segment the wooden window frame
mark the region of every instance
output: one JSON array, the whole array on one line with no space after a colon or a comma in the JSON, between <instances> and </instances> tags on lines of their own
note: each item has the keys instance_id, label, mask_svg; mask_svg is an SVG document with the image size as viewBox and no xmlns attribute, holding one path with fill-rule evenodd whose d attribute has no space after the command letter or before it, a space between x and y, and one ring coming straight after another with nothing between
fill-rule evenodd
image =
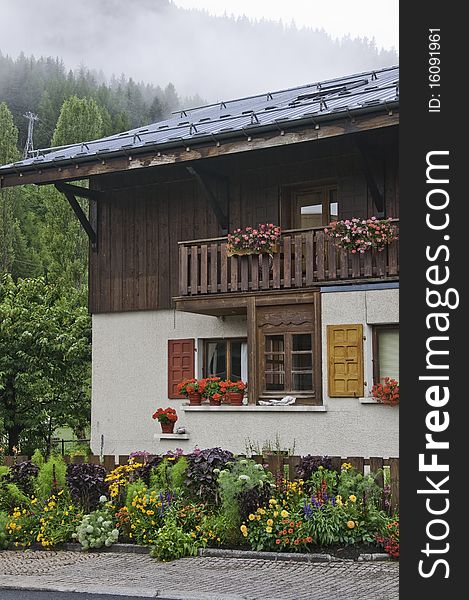
<instances>
[{"instance_id":1,"label":"wooden window frame","mask_svg":"<svg viewBox=\"0 0 469 600\"><path fill-rule=\"evenodd\" d=\"M267 326L263 327L260 333L259 346L258 377L258 397L261 399L276 398L280 398L286 395L294 395L297 399L297 404L309 404L318 405L322 404L322 350L321 345L320 324L315 323L311 326L297 325ZM301 391L292 389L291 383L293 378L292 359L292 336L298 334L307 334L311 335L312 341L311 351L312 357L312 367L311 372L312 376L313 390L307 390ZM265 371L266 361L265 338L272 335L280 335L284 336L284 340L285 390L279 391L269 391L265 389Z\"/></svg>"},{"instance_id":2,"label":"wooden window frame","mask_svg":"<svg viewBox=\"0 0 469 600\"><path fill-rule=\"evenodd\" d=\"M207 369L207 343L214 342L226 342L226 357L227 375L227 379L231 379L231 342L243 342L247 343L247 338L243 337L231 337L229 338L205 338L201 339L203 350L202 372L202 376L205 377L211 376L209 375Z\"/></svg>"},{"instance_id":3,"label":"wooden window frame","mask_svg":"<svg viewBox=\"0 0 469 600\"><path fill-rule=\"evenodd\" d=\"M301 183L283 186L281 191L280 206L280 224L283 230L295 229L294 220L298 195L310 192L315 193L320 192L322 195L322 222L320 227L329 225L330 219L329 205L330 199L330 192L335 190L337 195L337 200L340 216L340 204L338 192L339 188L337 181L329 179L328 180Z\"/></svg>"},{"instance_id":4,"label":"wooden window frame","mask_svg":"<svg viewBox=\"0 0 469 600\"><path fill-rule=\"evenodd\" d=\"M380 324L378 325L372 325L372 355L373 377L373 382L376 386L376 384L380 383L379 370L379 343L378 338L381 331L397 330L399 333L399 324Z\"/></svg>"},{"instance_id":5,"label":"wooden window frame","mask_svg":"<svg viewBox=\"0 0 469 600\"><path fill-rule=\"evenodd\" d=\"M285 329L285 331L275 331L275 333L268 331L263 331L263 363L264 367L263 372L262 393L263 397L281 394L294 394L308 396L315 394L315 370L314 357L315 353L314 344L314 331L311 329L305 329L295 330ZM284 342L284 364L285 390L279 391L265 389L266 360L266 354L276 354L265 352L265 338L271 336L283 336ZM310 354L312 358L311 371L313 385L313 389L309 390L295 390L293 387L293 362L292 358L294 353L293 348L293 335L311 335L311 350L302 352Z\"/></svg>"}]
</instances>

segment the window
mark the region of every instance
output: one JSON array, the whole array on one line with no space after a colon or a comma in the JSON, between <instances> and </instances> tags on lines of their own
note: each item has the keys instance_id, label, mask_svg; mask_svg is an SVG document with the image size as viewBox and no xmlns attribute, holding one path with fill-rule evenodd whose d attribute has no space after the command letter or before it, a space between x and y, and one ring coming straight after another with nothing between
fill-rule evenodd
<instances>
[{"instance_id":1,"label":"window","mask_svg":"<svg viewBox=\"0 0 469 600\"><path fill-rule=\"evenodd\" d=\"M395 325L383 325L381 326L375 326L373 330L373 367L374 383L382 383L386 377L390 377L399 381L399 328Z\"/></svg>"},{"instance_id":2,"label":"window","mask_svg":"<svg viewBox=\"0 0 469 600\"><path fill-rule=\"evenodd\" d=\"M305 228L320 227L328 224L333 220L338 219L338 211L337 188L334 186L324 186L293 191L291 204L292 208L291 223L291 228Z\"/></svg>"},{"instance_id":3,"label":"window","mask_svg":"<svg viewBox=\"0 0 469 600\"><path fill-rule=\"evenodd\" d=\"M225 379L229 379L233 381L243 380L247 380L247 343L245 339L213 339L213 340L203 340L204 351L203 372L203 377L216 376Z\"/></svg>"},{"instance_id":4,"label":"window","mask_svg":"<svg viewBox=\"0 0 469 600\"><path fill-rule=\"evenodd\" d=\"M313 392L313 364L312 333L286 332L281 334L265 335L264 342L264 389L265 393L274 392Z\"/></svg>"}]
</instances>

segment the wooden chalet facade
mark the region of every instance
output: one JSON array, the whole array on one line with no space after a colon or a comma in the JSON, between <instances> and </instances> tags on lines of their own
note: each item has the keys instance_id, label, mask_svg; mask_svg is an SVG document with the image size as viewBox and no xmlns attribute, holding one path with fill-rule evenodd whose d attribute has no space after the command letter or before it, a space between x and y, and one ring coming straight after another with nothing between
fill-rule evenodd
<instances>
[{"instance_id":1,"label":"wooden chalet facade","mask_svg":"<svg viewBox=\"0 0 469 600\"><path fill-rule=\"evenodd\" d=\"M134 141L114 151L112 145L119 136L99 141L103 147L92 153L82 147L48 162L48 154L0 170L0 184L52 183L66 195L90 236L89 309L93 316L93 451L120 454L139 449L157 451L176 446L221 445L242 453L247 439L262 442L282 432L285 442L297 440L299 453L397 456L397 409L376 404L369 396L373 383L397 369L399 253L396 241L383 252L369 251L360 255L339 250L323 230L331 220L373 216L399 218L398 153L398 70L394 68L283 92L283 104L271 109L294 110L304 103L317 105L318 111L271 121L267 127L258 116L260 97L208 108L210 116L202 109L183 111L173 119L175 129L189 129L189 135L171 138L162 143L141 142L147 129L126 133ZM249 380L248 405L241 407L189 407L177 396L176 385L183 377L212 375ZM226 235L230 230L269 222L282 227L279 251L271 256L227 256ZM152 410L170 404L177 408L185 434L153 436ZM203 138L199 124L230 119L247 115L253 127L222 127ZM363 101L353 109L331 110L329 105L350 94ZM296 404L286 407L258 405L288 395L296 396ZM77 194L89 199L89 214L84 216L76 202ZM72 180L89 179L89 189L77 189ZM156 132L172 126L170 121L152 126ZM268 103L275 105L276 93L266 95Z\"/></svg>"}]
</instances>

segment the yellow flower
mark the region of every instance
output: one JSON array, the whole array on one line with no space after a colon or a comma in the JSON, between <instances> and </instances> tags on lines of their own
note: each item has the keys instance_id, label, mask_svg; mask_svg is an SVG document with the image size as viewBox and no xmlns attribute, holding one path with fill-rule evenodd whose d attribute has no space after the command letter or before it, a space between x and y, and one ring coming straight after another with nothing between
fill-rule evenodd
<instances>
[{"instance_id":1,"label":"yellow flower","mask_svg":"<svg viewBox=\"0 0 469 600\"><path fill-rule=\"evenodd\" d=\"M244 537L247 537L248 533L248 531L246 525L242 524L244 525L241 525L240 529Z\"/></svg>"},{"instance_id":2,"label":"yellow flower","mask_svg":"<svg viewBox=\"0 0 469 600\"><path fill-rule=\"evenodd\" d=\"M288 517L289 514L288 511L284 510L282 510L281 513L280 512L282 518L284 518Z\"/></svg>"},{"instance_id":3,"label":"yellow flower","mask_svg":"<svg viewBox=\"0 0 469 600\"><path fill-rule=\"evenodd\" d=\"M248 517L249 520L251 521L255 520L256 516L255 515L251 513Z\"/></svg>"},{"instance_id":4,"label":"yellow flower","mask_svg":"<svg viewBox=\"0 0 469 600\"><path fill-rule=\"evenodd\" d=\"M268 533L272 533L272 527L268 526L267 528L266 526L266 532Z\"/></svg>"},{"instance_id":5,"label":"yellow flower","mask_svg":"<svg viewBox=\"0 0 469 600\"><path fill-rule=\"evenodd\" d=\"M269 501L270 506L271 505L275 505L277 504L277 500L273 498L272 497Z\"/></svg>"},{"instance_id":6,"label":"yellow flower","mask_svg":"<svg viewBox=\"0 0 469 600\"><path fill-rule=\"evenodd\" d=\"M279 513L278 511L274 511L273 514L274 517L276 517L280 514Z\"/></svg>"},{"instance_id":7,"label":"yellow flower","mask_svg":"<svg viewBox=\"0 0 469 600\"><path fill-rule=\"evenodd\" d=\"M273 525L273 521L272 519L268 519L266 523L267 523L267 526L271 526Z\"/></svg>"},{"instance_id":8,"label":"yellow flower","mask_svg":"<svg viewBox=\"0 0 469 600\"><path fill-rule=\"evenodd\" d=\"M192 538L196 538L196 534L193 532L192 531L191 536Z\"/></svg>"},{"instance_id":9,"label":"yellow flower","mask_svg":"<svg viewBox=\"0 0 469 600\"><path fill-rule=\"evenodd\" d=\"M355 503L357 499L355 495L354 496L353 494L349 496L349 500L353 503Z\"/></svg>"},{"instance_id":10,"label":"yellow flower","mask_svg":"<svg viewBox=\"0 0 469 600\"><path fill-rule=\"evenodd\" d=\"M350 519L347 523L347 527L350 529L353 529L355 526L355 522L351 520Z\"/></svg>"},{"instance_id":11,"label":"yellow flower","mask_svg":"<svg viewBox=\"0 0 469 600\"><path fill-rule=\"evenodd\" d=\"M16 529L17 526L15 522L11 522L13 523L10 523L9 528L12 529Z\"/></svg>"},{"instance_id":12,"label":"yellow flower","mask_svg":"<svg viewBox=\"0 0 469 600\"><path fill-rule=\"evenodd\" d=\"M344 470L348 470L352 469L352 467L351 463L343 463L342 465L342 469Z\"/></svg>"}]
</instances>

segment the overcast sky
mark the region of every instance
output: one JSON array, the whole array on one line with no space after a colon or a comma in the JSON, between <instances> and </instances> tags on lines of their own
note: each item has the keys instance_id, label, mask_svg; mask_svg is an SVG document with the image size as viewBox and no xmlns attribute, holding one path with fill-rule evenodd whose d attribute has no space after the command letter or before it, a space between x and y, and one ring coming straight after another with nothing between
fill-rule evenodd
<instances>
[{"instance_id":1,"label":"overcast sky","mask_svg":"<svg viewBox=\"0 0 469 600\"><path fill-rule=\"evenodd\" d=\"M174 4L183 8L207 10L210 14L219 15L227 14L237 16L245 15L250 18L280 20L287 24L294 20L298 27L322 28L335 37L341 37L346 35L375 38L377 45L389 49L393 47L397 50L399 45L398 19L399 15L399 0L384 1L380 0L335 0L331 2L323 0L173 0Z\"/></svg>"},{"instance_id":2,"label":"overcast sky","mask_svg":"<svg viewBox=\"0 0 469 600\"><path fill-rule=\"evenodd\" d=\"M81 65L102 72L107 76L124 74L137 80L166 86L171 81L182 96L198 94L206 100L213 101L304 84L391 65L397 63L398 27L398 0L185 0L136 0L0 0L0 52L15 57L22 51L27 55L60 57L67 68L75 69ZM236 17L245 15L251 20L268 20L253 27L248 23L218 18L225 14ZM354 42L340 43L342 36L350 36ZM376 47L362 41L375 39ZM289 27L293 19L297 29ZM280 18L285 27L278 25Z\"/></svg>"}]
</instances>

